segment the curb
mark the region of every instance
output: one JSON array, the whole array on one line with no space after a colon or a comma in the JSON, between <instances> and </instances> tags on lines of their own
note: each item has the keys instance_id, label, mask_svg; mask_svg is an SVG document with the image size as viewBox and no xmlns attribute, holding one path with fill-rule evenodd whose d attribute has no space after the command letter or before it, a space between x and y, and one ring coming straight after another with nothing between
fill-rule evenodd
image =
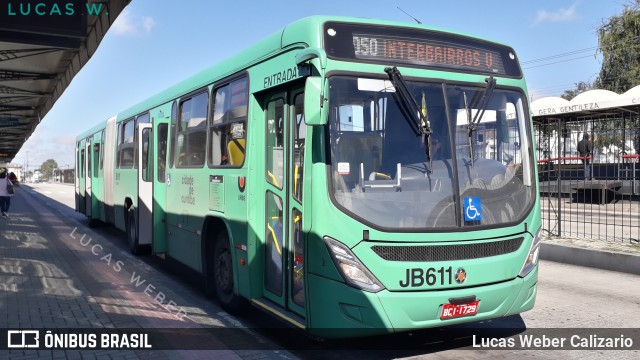
<instances>
[{"instance_id":1,"label":"curb","mask_svg":"<svg viewBox=\"0 0 640 360\"><path fill-rule=\"evenodd\" d=\"M540 259L569 264L608 270L640 275L640 255L629 254L610 251L594 250L563 245L551 244L543 242L540 251Z\"/></svg>"}]
</instances>

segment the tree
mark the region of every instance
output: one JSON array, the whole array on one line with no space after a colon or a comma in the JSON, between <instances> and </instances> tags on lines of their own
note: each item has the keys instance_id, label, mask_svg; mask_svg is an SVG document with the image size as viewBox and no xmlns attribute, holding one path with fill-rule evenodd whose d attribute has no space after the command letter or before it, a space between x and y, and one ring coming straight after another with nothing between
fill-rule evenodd
<instances>
[{"instance_id":1,"label":"tree","mask_svg":"<svg viewBox=\"0 0 640 360\"><path fill-rule=\"evenodd\" d=\"M571 100L572 99L581 93L590 90L594 88L592 84L587 82L581 81L577 83L575 83L575 89L569 90L565 90L563 94L561 97L567 100Z\"/></svg>"},{"instance_id":2,"label":"tree","mask_svg":"<svg viewBox=\"0 0 640 360\"><path fill-rule=\"evenodd\" d=\"M52 178L54 174L54 170L58 169L58 165L56 161L52 159L48 159L50 160L46 160L42 165L41 164L40 171L45 179L50 179Z\"/></svg>"},{"instance_id":3,"label":"tree","mask_svg":"<svg viewBox=\"0 0 640 360\"><path fill-rule=\"evenodd\" d=\"M639 84L640 84L640 0L633 0L624 6L622 14L611 17L598 28L599 51L603 54L603 61L599 76L595 82L596 87L618 93L622 93Z\"/></svg>"}]
</instances>

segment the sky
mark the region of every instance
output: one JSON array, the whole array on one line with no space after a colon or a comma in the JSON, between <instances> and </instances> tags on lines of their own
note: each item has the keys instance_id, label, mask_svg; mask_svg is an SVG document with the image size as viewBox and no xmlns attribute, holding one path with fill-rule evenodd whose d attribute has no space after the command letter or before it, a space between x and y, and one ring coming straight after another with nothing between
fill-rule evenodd
<instances>
[{"instance_id":1,"label":"sky","mask_svg":"<svg viewBox=\"0 0 640 360\"><path fill-rule=\"evenodd\" d=\"M574 88L577 82L595 80L600 70L601 57L597 52L597 28L608 18L621 13L627 0L542 0L534 1L492 0L477 1L473 0L372 0L362 1L329 0L319 1L297 0L250 1L174 0L132 0L107 33L96 52L71 83L23 146L12 162L24 165L28 161L29 169L36 169L47 159L54 159L61 169L74 168L74 143L77 135L123 110L228 57L286 26L290 22L312 15L339 15L413 22L400 8L426 25L462 32L486 38L512 46L520 59L532 101L547 96L559 96L565 90Z\"/></svg>"}]
</instances>

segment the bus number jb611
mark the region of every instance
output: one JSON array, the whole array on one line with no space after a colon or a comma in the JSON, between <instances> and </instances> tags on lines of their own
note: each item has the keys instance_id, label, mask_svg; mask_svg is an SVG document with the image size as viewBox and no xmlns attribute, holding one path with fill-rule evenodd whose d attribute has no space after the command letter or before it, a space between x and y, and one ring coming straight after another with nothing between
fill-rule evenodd
<instances>
[{"instance_id":1,"label":"bus number jb611","mask_svg":"<svg viewBox=\"0 0 640 360\"><path fill-rule=\"evenodd\" d=\"M419 287L424 285L431 286L438 284L441 285L451 285L453 281L452 271L451 267L442 267L438 268L426 268L428 269L416 268L406 269L406 279L398 281L401 287Z\"/></svg>"}]
</instances>

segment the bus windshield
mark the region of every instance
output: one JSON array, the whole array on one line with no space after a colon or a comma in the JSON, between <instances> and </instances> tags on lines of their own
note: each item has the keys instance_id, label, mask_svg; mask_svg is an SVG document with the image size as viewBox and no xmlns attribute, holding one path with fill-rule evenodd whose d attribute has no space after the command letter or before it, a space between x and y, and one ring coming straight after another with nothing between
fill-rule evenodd
<instances>
[{"instance_id":1,"label":"bus windshield","mask_svg":"<svg viewBox=\"0 0 640 360\"><path fill-rule=\"evenodd\" d=\"M332 178L330 190L334 201L343 211L375 228L388 229L437 228L441 230L471 226L502 225L522 220L531 209L535 198L529 125L523 93L517 90L497 88L485 96L486 87L481 84L470 86L432 82L406 81L407 88L424 116L413 113L389 80L334 76L329 79L330 95L329 140ZM416 130L416 123L428 121L429 137Z\"/></svg>"}]
</instances>

